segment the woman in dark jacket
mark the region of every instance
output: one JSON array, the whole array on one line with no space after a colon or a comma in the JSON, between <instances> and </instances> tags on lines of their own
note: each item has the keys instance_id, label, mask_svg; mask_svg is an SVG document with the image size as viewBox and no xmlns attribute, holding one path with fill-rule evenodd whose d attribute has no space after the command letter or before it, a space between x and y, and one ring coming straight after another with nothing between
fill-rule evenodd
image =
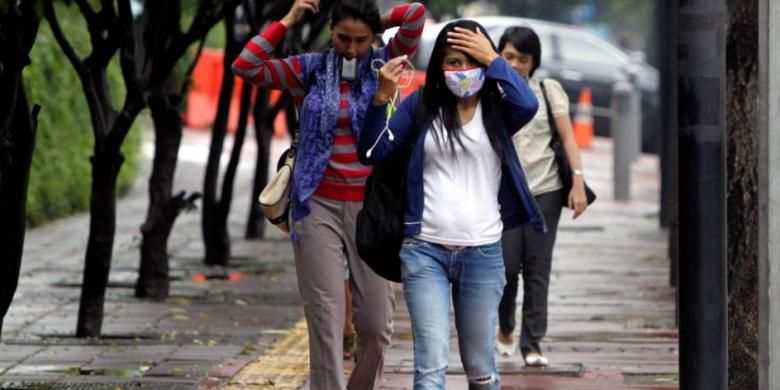
<instances>
[{"instance_id":1,"label":"woman in dark jacket","mask_svg":"<svg viewBox=\"0 0 780 390\"><path fill-rule=\"evenodd\" d=\"M415 353L414 389L443 389L448 360L450 288L454 305L461 357L471 389L499 389L499 383L493 351L497 307L505 283L504 266L500 241L502 230L529 222L539 230L545 230L543 219L528 188L510 135L530 120L537 110L537 100L527 85L498 54L483 27L474 21L462 20L447 24L437 38L427 70L425 92L410 95L391 118L386 118L386 105L396 88L403 67L400 59L391 60L381 69L379 86L366 115L366 121L358 149L362 162L369 164L379 163L401 145L413 144L408 170L404 241L401 251L401 273L405 297L412 321ZM415 129L415 109L421 98L425 105L424 122Z\"/></svg>"}]
</instances>

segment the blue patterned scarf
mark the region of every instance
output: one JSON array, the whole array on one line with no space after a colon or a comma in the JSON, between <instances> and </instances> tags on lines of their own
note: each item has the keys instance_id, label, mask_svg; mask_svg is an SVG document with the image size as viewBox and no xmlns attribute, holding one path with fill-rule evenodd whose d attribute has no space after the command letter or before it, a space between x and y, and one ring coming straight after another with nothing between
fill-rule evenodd
<instances>
[{"instance_id":1,"label":"blue patterned scarf","mask_svg":"<svg viewBox=\"0 0 780 390\"><path fill-rule=\"evenodd\" d=\"M340 91L340 77L338 63L338 56L332 48L323 54L313 73L314 80L309 80L309 90L303 102L299 123L298 147L292 189L292 208L291 213L293 220L299 220L310 213L308 201L315 192L323 177L329 161L339 111ZM357 78L352 84L349 96L349 112L355 137L359 137L363 124L365 114L376 90L378 82L375 72L371 69L371 62L378 57L386 61L386 49L372 49L365 54L358 61Z\"/></svg>"}]
</instances>

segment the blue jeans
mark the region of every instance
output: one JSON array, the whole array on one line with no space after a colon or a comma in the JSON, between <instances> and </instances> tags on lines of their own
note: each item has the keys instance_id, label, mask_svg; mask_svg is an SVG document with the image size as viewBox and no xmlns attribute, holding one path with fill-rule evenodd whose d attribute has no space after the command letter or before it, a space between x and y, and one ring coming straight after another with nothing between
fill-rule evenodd
<instances>
[{"instance_id":1,"label":"blue jeans","mask_svg":"<svg viewBox=\"0 0 780 390\"><path fill-rule=\"evenodd\" d=\"M404 242L400 253L404 294L410 315L414 341L414 390L445 389L445 375L449 359L450 307L450 286L452 286L452 296L460 355L467 377L470 390L499 390L499 379L495 364L494 347L498 305L506 282L501 242L455 250L449 250L440 245L408 238Z\"/></svg>"}]
</instances>

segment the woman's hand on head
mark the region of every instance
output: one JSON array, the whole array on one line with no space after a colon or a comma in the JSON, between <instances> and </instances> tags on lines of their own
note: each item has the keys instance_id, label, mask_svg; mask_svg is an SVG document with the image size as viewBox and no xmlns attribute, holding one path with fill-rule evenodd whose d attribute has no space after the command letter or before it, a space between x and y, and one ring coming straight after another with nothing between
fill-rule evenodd
<instances>
[{"instance_id":1,"label":"woman's hand on head","mask_svg":"<svg viewBox=\"0 0 780 390\"><path fill-rule=\"evenodd\" d=\"M389 60L383 65L379 71L379 83L374 98L374 104L385 104L393 97L398 86L399 81L402 74L405 69L404 65L407 59L407 55L402 55Z\"/></svg>"},{"instance_id":2,"label":"woman's hand on head","mask_svg":"<svg viewBox=\"0 0 780 390\"><path fill-rule=\"evenodd\" d=\"M306 11L309 11L315 14L319 12L319 0L296 0L288 13L281 21L288 28L293 25L299 22L303 17Z\"/></svg>"},{"instance_id":3,"label":"woman's hand on head","mask_svg":"<svg viewBox=\"0 0 780 390\"><path fill-rule=\"evenodd\" d=\"M464 52L472 57L481 64L487 67L494 60L500 56L494 49L489 39L479 30L475 32L461 27L455 27L454 31L448 33L448 38L447 42L455 49Z\"/></svg>"}]
</instances>

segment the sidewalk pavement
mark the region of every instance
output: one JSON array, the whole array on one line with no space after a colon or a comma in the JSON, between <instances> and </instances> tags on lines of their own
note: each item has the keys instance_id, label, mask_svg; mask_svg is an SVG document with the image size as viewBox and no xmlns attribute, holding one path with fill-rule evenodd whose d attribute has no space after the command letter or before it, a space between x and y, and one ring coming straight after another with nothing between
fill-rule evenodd
<instances>
[{"instance_id":1,"label":"sidewalk pavement","mask_svg":"<svg viewBox=\"0 0 780 390\"><path fill-rule=\"evenodd\" d=\"M588 183L598 195L598 200L577 220L571 220L571 211L564 211L555 249L551 281L548 334L542 344L544 354L550 359L551 365L543 369L525 367L519 354L510 358L498 357L502 389L677 389L678 334L675 324L675 290L669 287L669 262L666 258L668 233L658 228L659 164L657 156L642 156L633 167L632 202L616 202L612 194L612 145L610 140L597 138L592 148L581 152ZM396 332L385 370L387 374L384 389L410 389L413 375L411 331L407 311L401 303L396 313ZM447 389L466 389L467 385L457 353L457 340L453 330ZM518 307L523 300L519 293ZM521 312L518 308L518 327ZM396 295L402 301L402 294Z\"/></svg>"},{"instance_id":2,"label":"sidewalk pavement","mask_svg":"<svg viewBox=\"0 0 780 390\"><path fill-rule=\"evenodd\" d=\"M89 220L86 212L28 230L18 291L5 320L3 338L0 347L0 388L65 388L116 389L120 388L191 389L203 381L229 377L256 354L263 351L302 317L290 246L281 234L269 230L271 238L263 241L248 241L243 238L256 152L253 137L247 139L236 179L235 196L229 222L232 245L231 266L226 269L204 267L199 211L179 216L170 238L171 297L161 304L133 298L139 259L140 231L148 206L147 183L153 149L153 132L144 133L144 162L135 187L118 202L117 231L103 325L103 337L97 340L74 338ZM210 136L208 132L186 131L177 168L175 190L201 191ZM277 141L273 151L279 153L285 146ZM226 145L225 160L231 145Z\"/></svg>"},{"instance_id":3,"label":"sidewalk pavement","mask_svg":"<svg viewBox=\"0 0 780 390\"><path fill-rule=\"evenodd\" d=\"M146 134L145 163L137 184L118 204L117 232L102 337L96 340L75 339L74 335L89 216L78 214L28 231L19 288L6 320L0 352L0 388L180 389L201 388L252 389L305 387L308 367L307 334L298 295L290 244L272 229L269 240L245 241L243 237L256 151L252 137L247 140L236 180L235 197L229 223L233 246L232 265L224 270L203 266L199 212L181 215L170 238L172 282L170 300L160 303L134 299L133 290L138 264L139 229L147 208L147 181L153 134ZM633 200L628 204L611 200L611 142L597 138L594 148L583 152L588 182L600 196L596 204L578 221L565 218L558 236L551 286L550 329L543 346L553 365L541 371L520 366L518 357L499 360L503 389L566 389L677 388L677 333L674 323L674 290L669 288L665 232L658 229L658 159L644 155L635 166ZM386 363L383 389L411 388L412 346L407 312L399 288L399 305L395 315L396 330ZM200 191L209 141L207 132L186 131L174 188ZM447 389L466 388L454 340ZM278 154L285 146L275 142L273 153Z\"/></svg>"},{"instance_id":4,"label":"sidewalk pavement","mask_svg":"<svg viewBox=\"0 0 780 390\"><path fill-rule=\"evenodd\" d=\"M497 359L504 389L532 389L537 390L570 389L600 390L609 389L678 389L677 332L675 325L675 290L669 287L669 263L666 259L668 233L658 228L659 163L657 156L642 156L633 168L632 202L616 202L612 195L612 143L606 139L597 139L593 148L582 152L588 182L600 197L581 219L572 220L570 211L564 212L555 250L550 294L549 333L543 344L544 353L553 363L547 368L530 368L523 365L519 356ZM299 323L294 334L277 344L279 348L260 357L240 371L223 389L235 390L259 388L280 388L268 385L279 380L291 389L305 381L307 360L305 324ZM400 287L396 285L398 306L394 317L395 331L384 369L385 377L381 389L411 389L413 374L413 352L410 324ZM457 338L453 327L451 334L447 389L468 389L457 351Z\"/></svg>"}]
</instances>

